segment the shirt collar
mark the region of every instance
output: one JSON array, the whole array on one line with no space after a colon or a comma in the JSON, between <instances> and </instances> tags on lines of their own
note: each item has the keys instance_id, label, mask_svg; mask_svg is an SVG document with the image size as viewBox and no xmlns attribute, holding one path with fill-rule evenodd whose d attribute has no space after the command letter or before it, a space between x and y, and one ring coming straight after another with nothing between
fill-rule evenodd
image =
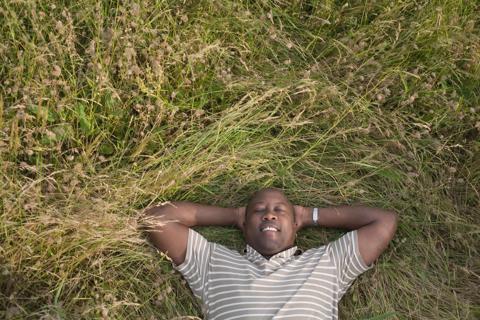
<instances>
[{"instance_id":1,"label":"shirt collar","mask_svg":"<svg viewBox=\"0 0 480 320\"><path fill-rule=\"evenodd\" d=\"M270 259L267 259L257 251L253 248L247 244L246 247L246 258L251 261L256 261L261 258L261 259L268 260L272 261L284 258L290 258L295 255L302 254L301 250L296 247L298 246L294 246L290 248L280 252L270 257Z\"/></svg>"}]
</instances>

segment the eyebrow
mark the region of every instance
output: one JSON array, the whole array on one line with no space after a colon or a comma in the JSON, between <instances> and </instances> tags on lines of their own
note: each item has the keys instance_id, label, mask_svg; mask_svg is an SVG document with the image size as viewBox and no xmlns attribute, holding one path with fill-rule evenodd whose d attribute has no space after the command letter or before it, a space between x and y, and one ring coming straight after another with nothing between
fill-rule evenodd
<instances>
[{"instance_id":1,"label":"eyebrow","mask_svg":"<svg viewBox=\"0 0 480 320\"><path fill-rule=\"evenodd\" d=\"M287 205L287 203L283 202L277 202L273 204L277 205L279 204L283 205ZM259 202L254 202L253 205L260 204L264 203L264 201L257 201Z\"/></svg>"}]
</instances>

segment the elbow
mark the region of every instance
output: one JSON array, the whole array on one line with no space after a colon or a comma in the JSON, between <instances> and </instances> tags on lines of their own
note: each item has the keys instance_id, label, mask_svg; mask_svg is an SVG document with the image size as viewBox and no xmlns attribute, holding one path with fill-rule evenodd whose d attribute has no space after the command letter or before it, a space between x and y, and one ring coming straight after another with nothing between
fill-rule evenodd
<instances>
[{"instance_id":1,"label":"elbow","mask_svg":"<svg viewBox=\"0 0 480 320\"><path fill-rule=\"evenodd\" d=\"M389 211L385 214L384 219L384 224L386 232L387 237L388 237L390 241L394 236L396 232L398 224L399 218L397 213L393 211Z\"/></svg>"},{"instance_id":2,"label":"elbow","mask_svg":"<svg viewBox=\"0 0 480 320\"><path fill-rule=\"evenodd\" d=\"M163 215L165 210L165 207L161 205L157 205L148 208L144 210L144 214L142 214L146 217L153 217L161 215Z\"/></svg>"},{"instance_id":3,"label":"elbow","mask_svg":"<svg viewBox=\"0 0 480 320\"><path fill-rule=\"evenodd\" d=\"M390 224L391 223L395 229L396 230L398 224L399 218L398 214L394 211L390 211L389 214L389 219L391 220Z\"/></svg>"},{"instance_id":4,"label":"elbow","mask_svg":"<svg viewBox=\"0 0 480 320\"><path fill-rule=\"evenodd\" d=\"M154 206L146 209L143 213L139 219L139 223L142 231L149 235L153 232L157 231L161 231L165 225L164 221L168 219L168 213L164 206Z\"/></svg>"}]
</instances>

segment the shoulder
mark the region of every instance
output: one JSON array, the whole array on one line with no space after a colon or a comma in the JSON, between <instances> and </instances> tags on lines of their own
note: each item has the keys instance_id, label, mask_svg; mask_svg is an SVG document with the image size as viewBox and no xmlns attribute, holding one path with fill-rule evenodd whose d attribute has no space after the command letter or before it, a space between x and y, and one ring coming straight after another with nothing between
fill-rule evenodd
<instances>
[{"instance_id":1,"label":"shoulder","mask_svg":"<svg viewBox=\"0 0 480 320\"><path fill-rule=\"evenodd\" d=\"M345 255L354 254L358 249L358 237L355 230L342 234L338 238L318 247L306 250L302 255L307 259L328 258L334 258Z\"/></svg>"},{"instance_id":2,"label":"shoulder","mask_svg":"<svg viewBox=\"0 0 480 320\"><path fill-rule=\"evenodd\" d=\"M208 246L212 254L216 254L225 255L237 258L243 257L237 250L231 249L224 245L216 242L210 241L204 236L200 233L191 228L190 227L189 234L189 246L196 247L203 247Z\"/></svg>"},{"instance_id":3,"label":"shoulder","mask_svg":"<svg viewBox=\"0 0 480 320\"><path fill-rule=\"evenodd\" d=\"M340 235L338 238L329 242L323 245L313 248L307 250L303 252L302 256L312 257L315 256L327 254L331 254L333 250L345 249L348 247L358 245L358 241L357 230L353 230Z\"/></svg>"},{"instance_id":4,"label":"shoulder","mask_svg":"<svg viewBox=\"0 0 480 320\"><path fill-rule=\"evenodd\" d=\"M314 262L312 261L318 262L328 260L330 260L329 257L327 250L327 245L323 245L321 246L305 250L298 258L299 261L304 262Z\"/></svg>"},{"instance_id":5,"label":"shoulder","mask_svg":"<svg viewBox=\"0 0 480 320\"><path fill-rule=\"evenodd\" d=\"M355 268L357 273L359 274L371 268L374 264L368 265L366 264L360 253L359 244L358 234L358 230L353 230L348 232L341 236L337 240L330 242L327 246L327 250L328 254L332 257L338 268Z\"/></svg>"},{"instance_id":6,"label":"shoulder","mask_svg":"<svg viewBox=\"0 0 480 320\"><path fill-rule=\"evenodd\" d=\"M326 248L327 252L331 252L333 250L347 250L348 248L358 246L358 239L357 230L352 230L341 235L336 239L326 244Z\"/></svg>"},{"instance_id":7,"label":"shoulder","mask_svg":"<svg viewBox=\"0 0 480 320\"><path fill-rule=\"evenodd\" d=\"M303 257L308 257L308 258L317 256L325 254L325 253L327 249L327 245L321 245L323 246L316 247L309 249L305 250L302 254Z\"/></svg>"},{"instance_id":8,"label":"shoulder","mask_svg":"<svg viewBox=\"0 0 480 320\"><path fill-rule=\"evenodd\" d=\"M218 243L213 243L214 249L214 255L220 259L244 260L245 259L244 255L242 255L237 251L226 246Z\"/></svg>"}]
</instances>

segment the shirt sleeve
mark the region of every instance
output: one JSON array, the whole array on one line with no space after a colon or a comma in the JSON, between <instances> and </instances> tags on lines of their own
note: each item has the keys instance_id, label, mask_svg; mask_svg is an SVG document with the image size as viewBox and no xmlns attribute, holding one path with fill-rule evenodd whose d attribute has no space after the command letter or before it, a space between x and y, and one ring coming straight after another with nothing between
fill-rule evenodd
<instances>
[{"instance_id":1,"label":"shirt sleeve","mask_svg":"<svg viewBox=\"0 0 480 320\"><path fill-rule=\"evenodd\" d=\"M331 242L327 247L328 253L333 260L336 268L337 275L338 295L338 300L342 297L346 291L357 277L364 272L373 267L373 264L369 266L366 265L359 251L357 230L355 230L347 233L335 241Z\"/></svg>"},{"instance_id":2,"label":"shirt sleeve","mask_svg":"<svg viewBox=\"0 0 480 320\"><path fill-rule=\"evenodd\" d=\"M207 294L207 283L211 253L213 252L214 243L210 243L201 235L192 229L189 230L187 245L187 250L184 262L178 266L173 264L174 268L180 272L188 283L194 295L203 301L205 301Z\"/></svg>"}]
</instances>

